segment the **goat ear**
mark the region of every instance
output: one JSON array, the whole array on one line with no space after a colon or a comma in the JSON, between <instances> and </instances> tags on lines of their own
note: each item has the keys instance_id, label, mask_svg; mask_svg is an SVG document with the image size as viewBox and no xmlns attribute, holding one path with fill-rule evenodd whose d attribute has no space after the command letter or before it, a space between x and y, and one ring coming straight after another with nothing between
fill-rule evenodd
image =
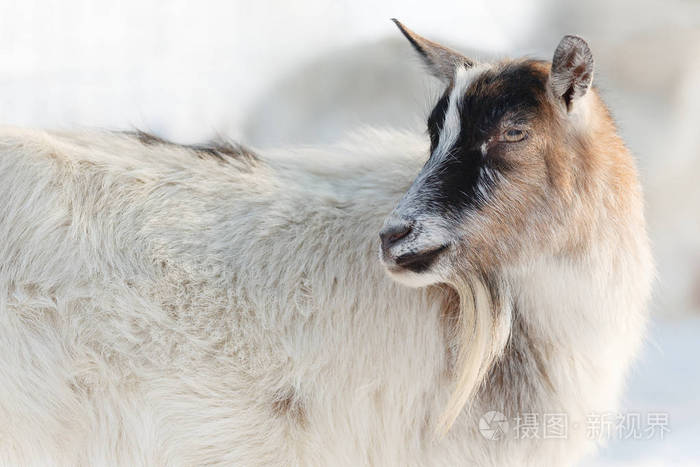
<instances>
[{"instance_id":1,"label":"goat ear","mask_svg":"<svg viewBox=\"0 0 700 467\"><path fill-rule=\"evenodd\" d=\"M453 79L457 66L472 67L474 63L466 57L455 51L424 38L407 28L400 22L393 17L392 20L418 53L426 64L430 72L448 85Z\"/></svg>"},{"instance_id":2,"label":"goat ear","mask_svg":"<svg viewBox=\"0 0 700 467\"><path fill-rule=\"evenodd\" d=\"M555 97L562 99L567 109L571 110L574 101L584 95L588 90L592 82L594 67L593 57L589 47L585 40L577 36L569 35L563 37L556 49L553 57L550 78L551 87Z\"/></svg>"}]
</instances>

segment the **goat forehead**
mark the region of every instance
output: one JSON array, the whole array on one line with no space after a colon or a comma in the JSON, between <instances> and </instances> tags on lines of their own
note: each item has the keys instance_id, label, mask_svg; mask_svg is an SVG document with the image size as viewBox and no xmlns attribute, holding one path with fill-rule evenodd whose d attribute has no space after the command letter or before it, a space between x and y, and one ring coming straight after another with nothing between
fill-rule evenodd
<instances>
[{"instance_id":1,"label":"goat forehead","mask_svg":"<svg viewBox=\"0 0 700 467\"><path fill-rule=\"evenodd\" d=\"M498 181L498 174L489 169L485 155L484 143L496 130L504 114L523 115L535 114L542 103L546 88L547 74L540 66L529 62L516 62L498 65L481 65L468 69L458 70L453 84L444 95L432 114L428 124L434 148L431 155L413 187L410 199L423 201L431 212L454 215L479 206L488 200L490 190Z\"/></svg>"},{"instance_id":2,"label":"goat forehead","mask_svg":"<svg viewBox=\"0 0 700 467\"><path fill-rule=\"evenodd\" d=\"M478 138L484 136L495 128L504 115L509 114L525 118L535 114L546 98L547 63L531 60L519 62L511 62L497 65L483 64L467 69L458 69L452 86L447 90L434 109L428 121L428 126L433 144L433 159L437 162L450 155L456 143L479 145Z\"/></svg>"},{"instance_id":3,"label":"goat forehead","mask_svg":"<svg viewBox=\"0 0 700 467\"><path fill-rule=\"evenodd\" d=\"M460 108L464 123L472 123L484 128L496 123L507 112L531 114L536 112L545 102L548 74L542 62L530 61L512 62L493 67L473 81L462 97Z\"/></svg>"},{"instance_id":4,"label":"goat forehead","mask_svg":"<svg viewBox=\"0 0 700 467\"><path fill-rule=\"evenodd\" d=\"M438 115L431 116L431 118L436 118L441 121L434 122L437 124L435 130L439 129L439 136L436 147L433 152L432 157L436 162L446 157L451 149L457 141L461 132L463 112L462 111L463 100L467 91L474 81L491 69L491 65L485 64L472 67L468 69L462 67L458 68L455 77L453 84L441 101L437 106L445 109L438 109Z\"/></svg>"}]
</instances>

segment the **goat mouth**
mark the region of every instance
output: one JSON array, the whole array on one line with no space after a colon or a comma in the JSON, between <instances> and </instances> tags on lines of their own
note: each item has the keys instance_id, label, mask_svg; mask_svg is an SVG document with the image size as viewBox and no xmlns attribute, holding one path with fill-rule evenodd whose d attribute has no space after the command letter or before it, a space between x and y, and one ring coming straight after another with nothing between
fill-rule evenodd
<instances>
[{"instance_id":1,"label":"goat mouth","mask_svg":"<svg viewBox=\"0 0 700 467\"><path fill-rule=\"evenodd\" d=\"M438 247L430 250L413 253L408 253L398 256L394 261L396 268L395 270L403 269L407 269L415 273L420 273L426 271L435 261L440 254L448 248L448 245L442 245Z\"/></svg>"}]
</instances>

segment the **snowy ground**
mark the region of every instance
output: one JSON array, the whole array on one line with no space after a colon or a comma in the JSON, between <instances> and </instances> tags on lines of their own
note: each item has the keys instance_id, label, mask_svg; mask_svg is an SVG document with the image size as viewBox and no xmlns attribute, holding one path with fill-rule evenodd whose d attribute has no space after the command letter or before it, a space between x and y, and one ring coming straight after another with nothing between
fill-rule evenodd
<instances>
[{"instance_id":1,"label":"snowy ground","mask_svg":"<svg viewBox=\"0 0 700 467\"><path fill-rule=\"evenodd\" d=\"M636 467L677 465L684 466L700 466L700 450L697 445L700 440L700 373L697 358L700 353L700 318L654 321L650 328L650 335L644 351L633 371L621 412L646 414L651 413L667 413L669 431L662 440L658 435L649 440L614 440L602 450L597 458L586 465L603 467L622 466Z\"/></svg>"}]
</instances>

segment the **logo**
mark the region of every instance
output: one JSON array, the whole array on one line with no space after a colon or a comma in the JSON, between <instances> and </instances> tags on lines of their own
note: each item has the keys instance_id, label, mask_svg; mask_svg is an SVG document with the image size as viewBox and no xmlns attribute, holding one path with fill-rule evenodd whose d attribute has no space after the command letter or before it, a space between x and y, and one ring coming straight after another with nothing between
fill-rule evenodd
<instances>
[{"instance_id":1,"label":"logo","mask_svg":"<svg viewBox=\"0 0 700 467\"><path fill-rule=\"evenodd\" d=\"M483 437L490 440L499 440L505 438L506 435L509 429L509 425L505 416L501 413L497 411L489 411L482 416L479 421L479 430Z\"/></svg>"}]
</instances>

